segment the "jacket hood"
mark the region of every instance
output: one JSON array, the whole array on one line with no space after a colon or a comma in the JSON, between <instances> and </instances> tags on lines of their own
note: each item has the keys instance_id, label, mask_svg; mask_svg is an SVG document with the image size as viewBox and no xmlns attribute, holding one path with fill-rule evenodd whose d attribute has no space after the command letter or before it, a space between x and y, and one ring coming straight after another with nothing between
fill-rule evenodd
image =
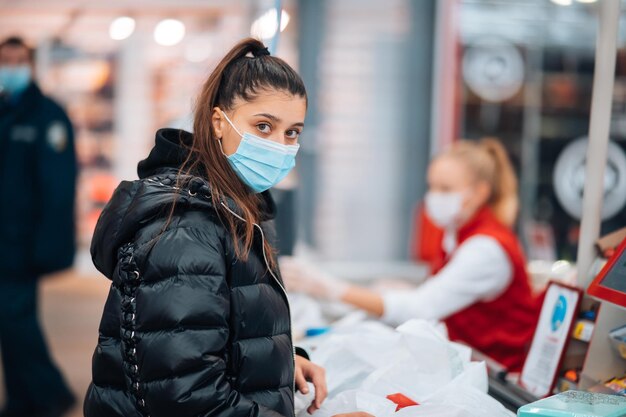
<instances>
[{"instance_id":1,"label":"jacket hood","mask_svg":"<svg viewBox=\"0 0 626 417\"><path fill-rule=\"evenodd\" d=\"M139 178L142 179L156 174L165 169L178 169L181 167L188 155L188 148L191 144L193 138L192 134L186 131L177 129L166 128L156 131L155 145L150 152L147 158L139 162L137 170Z\"/></svg>"},{"instance_id":2,"label":"jacket hood","mask_svg":"<svg viewBox=\"0 0 626 417\"><path fill-rule=\"evenodd\" d=\"M171 205L176 197L176 204L188 210L215 210L211 197L211 187L206 178L186 174L181 182L182 187L177 187L178 171L188 154L184 144L189 143L193 137L191 133L175 129L160 129L156 134L155 145L147 158L138 163L139 181L122 181L101 214L95 229L91 244L91 253L94 264L98 270L111 280L117 261L117 253L120 247L128 243L132 243L137 232L146 225L158 219L169 216ZM276 206L268 190L261 194L264 203L260 221L268 221L274 219ZM241 216L242 211L231 198L225 198L221 203L232 215Z\"/></svg>"}]
</instances>

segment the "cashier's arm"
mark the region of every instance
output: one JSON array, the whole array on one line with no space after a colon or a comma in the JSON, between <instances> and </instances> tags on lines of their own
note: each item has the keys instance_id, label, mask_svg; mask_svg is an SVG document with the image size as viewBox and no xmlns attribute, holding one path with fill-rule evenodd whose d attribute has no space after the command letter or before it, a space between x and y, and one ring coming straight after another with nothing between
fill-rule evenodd
<instances>
[{"instance_id":1,"label":"cashier's arm","mask_svg":"<svg viewBox=\"0 0 626 417\"><path fill-rule=\"evenodd\" d=\"M400 290L388 291L381 294L362 287L350 286L343 294L342 301L363 309L394 326L413 318L441 320L479 301L487 301L497 298L508 288L513 278L512 266L506 253L495 239L485 236L476 236L461 244L445 267L419 287L412 290Z\"/></svg>"}]
</instances>

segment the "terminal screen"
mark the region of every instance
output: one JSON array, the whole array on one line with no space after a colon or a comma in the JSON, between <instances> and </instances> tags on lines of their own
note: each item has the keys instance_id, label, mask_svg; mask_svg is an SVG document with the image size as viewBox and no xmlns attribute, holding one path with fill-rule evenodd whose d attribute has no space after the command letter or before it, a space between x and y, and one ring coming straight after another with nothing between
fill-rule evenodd
<instances>
[{"instance_id":1,"label":"terminal screen","mask_svg":"<svg viewBox=\"0 0 626 417\"><path fill-rule=\"evenodd\" d=\"M617 291L624 293L626 293L626 250L620 254L620 258L614 264L600 283L601 286Z\"/></svg>"}]
</instances>

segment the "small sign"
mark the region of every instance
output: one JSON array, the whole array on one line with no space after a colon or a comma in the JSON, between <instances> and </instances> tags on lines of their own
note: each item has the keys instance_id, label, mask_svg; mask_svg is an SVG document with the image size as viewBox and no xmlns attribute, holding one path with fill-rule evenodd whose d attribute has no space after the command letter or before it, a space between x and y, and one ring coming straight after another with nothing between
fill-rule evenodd
<instances>
[{"instance_id":1,"label":"small sign","mask_svg":"<svg viewBox=\"0 0 626 417\"><path fill-rule=\"evenodd\" d=\"M538 397L544 397L551 394L556 382L558 372L572 332L572 327L579 308L581 293L579 289L567 286L559 283L551 282L546 294L538 323L533 339L531 347L523 368L520 380L521 385L531 393Z\"/></svg>"}]
</instances>

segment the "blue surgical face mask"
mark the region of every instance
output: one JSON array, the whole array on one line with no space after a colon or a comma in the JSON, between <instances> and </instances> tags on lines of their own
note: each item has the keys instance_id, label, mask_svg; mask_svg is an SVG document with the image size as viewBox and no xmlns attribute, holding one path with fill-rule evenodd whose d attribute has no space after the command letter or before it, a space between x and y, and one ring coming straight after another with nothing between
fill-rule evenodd
<instances>
[{"instance_id":1,"label":"blue surgical face mask","mask_svg":"<svg viewBox=\"0 0 626 417\"><path fill-rule=\"evenodd\" d=\"M261 138L246 132L242 134L230 120L226 114L222 112L225 118L242 139L235 153L231 155L226 155L228 162L241 180L256 193L265 191L277 184L295 167L295 158L300 145L285 145Z\"/></svg>"},{"instance_id":2,"label":"blue surgical face mask","mask_svg":"<svg viewBox=\"0 0 626 417\"><path fill-rule=\"evenodd\" d=\"M32 78L31 69L29 65L24 65L20 66L4 66L0 67L0 93L7 93L10 95L18 94L24 91L30 83Z\"/></svg>"}]
</instances>

